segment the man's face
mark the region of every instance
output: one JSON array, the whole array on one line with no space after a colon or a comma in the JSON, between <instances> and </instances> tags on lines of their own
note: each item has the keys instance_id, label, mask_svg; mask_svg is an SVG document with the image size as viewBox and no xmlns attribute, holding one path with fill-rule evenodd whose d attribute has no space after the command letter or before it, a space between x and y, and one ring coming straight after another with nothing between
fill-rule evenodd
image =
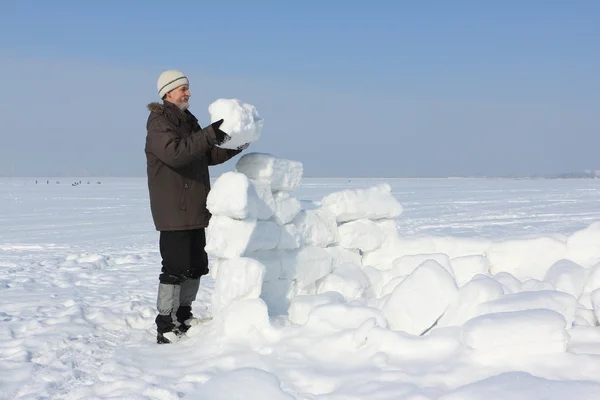
<instances>
[{"instance_id":1,"label":"man's face","mask_svg":"<svg viewBox=\"0 0 600 400\"><path fill-rule=\"evenodd\" d=\"M186 110L189 106L188 102L191 95L189 89L189 85L182 85L171 91L166 94L166 100L177 105L181 110Z\"/></svg>"}]
</instances>

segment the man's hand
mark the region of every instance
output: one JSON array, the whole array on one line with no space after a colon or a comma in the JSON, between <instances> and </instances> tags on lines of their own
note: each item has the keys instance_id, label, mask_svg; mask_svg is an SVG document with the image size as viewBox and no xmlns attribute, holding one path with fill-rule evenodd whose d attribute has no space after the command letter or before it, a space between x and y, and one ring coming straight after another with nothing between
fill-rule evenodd
<instances>
[{"instance_id":1,"label":"man's hand","mask_svg":"<svg viewBox=\"0 0 600 400\"><path fill-rule=\"evenodd\" d=\"M216 138L216 145L221 145L229 140L230 140L230 136L224 132L219 128L223 122L225 120L221 119L220 120L213 123L211 125L213 128Z\"/></svg>"},{"instance_id":2,"label":"man's hand","mask_svg":"<svg viewBox=\"0 0 600 400\"><path fill-rule=\"evenodd\" d=\"M236 148L236 150L238 150L242 151L248 148L249 144L250 143L245 143L247 144L244 144Z\"/></svg>"}]
</instances>

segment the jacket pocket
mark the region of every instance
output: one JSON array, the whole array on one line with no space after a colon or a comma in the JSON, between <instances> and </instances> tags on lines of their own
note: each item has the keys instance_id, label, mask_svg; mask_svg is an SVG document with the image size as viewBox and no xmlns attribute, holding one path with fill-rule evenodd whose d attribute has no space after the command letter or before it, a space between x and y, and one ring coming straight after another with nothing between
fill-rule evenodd
<instances>
[{"instance_id":1,"label":"jacket pocket","mask_svg":"<svg viewBox=\"0 0 600 400\"><path fill-rule=\"evenodd\" d=\"M182 210L186 210L186 206L187 192L189 188L189 182L184 180L181 193L180 204L180 209Z\"/></svg>"}]
</instances>

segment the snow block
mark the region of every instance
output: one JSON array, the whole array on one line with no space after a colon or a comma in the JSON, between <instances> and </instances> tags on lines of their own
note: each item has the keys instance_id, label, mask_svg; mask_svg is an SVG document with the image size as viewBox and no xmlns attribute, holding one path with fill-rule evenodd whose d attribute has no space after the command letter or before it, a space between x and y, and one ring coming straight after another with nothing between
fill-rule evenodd
<instances>
[{"instance_id":1,"label":"snow block","mask_svg":"<svg viewBox=\"0 0 600 400\"><path fill-rule=\"evenodd\" d=\"M361 298L370 285L369 279L359 266L349 263L338 266L332 273L317 281L317 293L332 292L338 292L343 295L345 299L349 300Z\"/></svg>"},{"instance_id":2,"label":"snow block","mask_svg":"<svg viewBox=\"0 0 600 400\"><path fill-rule=\"evenodd\" d=\"M486 302L501 299L504 295L503 287L500 283L489 277L484 275L477 275L458 290L458 293L455 299L450 305L438 322L437 327L454 326L461 326L467 321L479 315L479 305Z\"/></svg>"},{"instance_id":3,"label":"snow block","mask_svg":"<svg viewBox=\"0 0 600 400\"><path fill-rule=\"evenodd\" d=\"M326 248L332 257L333 261L332 269L335 270L336 267L345 263L351 263L357 265L362 265L362 258L358 250L351 250L343 248L339 246L331 246Z\"/></svg>"},{"instance_id":4,"label":"snow block","mask_svg":"<svg viewBox=\"0 0 600 400\"><path fill-rule=\"evenodd\" d=\"M587 227L568 236L566 243L567 247L567 254L566 258L575 262L586 268L588 268L600 262L600 221L595 221Z\"/></svg>"},{"instance_id":5,"label":"snow block","mask_svg":"<svg viewBox=\"0 0 600 400\"><path fill-rule=\"evenodd\" d=\"M267 306L263 300L259 298L253 298L251 299L245 299L233 302L227 306L213 319L220 334L231 339L237 339L244 338L245 341L252 336L256 336L261 337L266 330L270 329L270 324Z\"/></svg>"},{"instance_id":6,"label":"snow block","mask_svg":"<svg viewBox=\"0 0 600 400\"><path fill-rule=\"evenodd\" d=\"M411 274L415 269L425 261L432 260L443 266L450 275L454 277L454 272L450 263L449 257L445 254L438 253L436 254L426 254L406 255L398 258L393 261L391 270L387 273L387 278L390 279Z\"/></svg>"},{"instance_id":7,"label":"snow block","mask_svg":"<svg viewBox=\"0 0 600 400\"><path fill-rule=\"evenodd\" d=\"M593 307L591 301L591 293L597 289L600 289L600 262L592 267L589 271L585 286L584 287L583 292L579 298L579 303L585 307L590 309Z\"/></svg>"},{"instance_id":8,"label":"snow block","mask_svg":"<svg viewBox=\"0 0 600 400\"><path fill-rule=\"evenodd\" d=\"M536 309L548 309L561 314L566 323L565 328L570 328L573 323L577 306L577 300L572 295L554 290L548 291L520 292L518 293L508 294L499 299L483 303L478 307L480 315L503 312L512 312Z\"/></svg>"},{"instance_id":9,"label":"snow block","mask_svg":"<svg viewBox=\"0 0 600 400\"><path fill-rule=\"evenodd\" d=\"M382 290L385 284L384 282L383 271L371 266L363 266L362 269L365 274L369 280L369 288L365 292L365 296L369 299L377 299L382 297Z\"/></svg>"},{"instance_id":10,"label":"snow block","mask_svg":"<svg viewBox=\"0 0 600 400\"><path fill-rule=\"evenodd\" d=\"M339 241L339 234L337 224L334 215L323 209L316 209L312 210L302 210L292 222L296 227L301 239L301 246L326 247Z\"/></svg>"},{"instance_id":11,"label":"snow block","mask_svg":"<svg viewBox=\"0 0 600 400\"><path fill-rule=\"evenodd\" d=\"M206 231L207 242L205 249L208 254L217 257L230 259L240 257L248 253L261 250L271 250L276 248L279 243L281 236L281 228L273 222L269 221L245 220L237 220L223 216L212 216Z\"/></svg>"},{"instance_id":12,"label":"snow block","mask_svg":"<svg viewBox=\"0 0 600 400\"><path fill-rule=\"evenodd\" d=\"M457 287L453 278L442 265L432 260L424 262L411 274L398 285L389 297L383 308L383 312L389 323L391 329L404 331L414 335L421 335L431 327L445 311L454 299L457 293Z\"/></svg>"},{"instance_id":13,"label":"snow block","mask_svg":"<svg viewBox=\"0 0 600 400\"><path fill-rule=\"evenodd\" d=\"M403 212L403 206L391 195L391 186L385 182L366 189L349 189L329 194L322 199L322 206L334 214L338 223L348 222L363 219L377 220L384 219L392 219L400 216Z\"/></svg>"},{"instance_id":14,"label":"snow block","mask_svg":"<svg viewBox=\"0 0 600 400\"><path fill-rule=\"evenodd\" d=\"M557 261L566 258L567 252L567 247L565 243L557 239L549 237L538 237L540 238L508 240L500 242L496 242L492 244L487 255L492 265L490 272L494 274L501 272L508 272L521 281L532 278L534 279L543 280L549 268Z\"/></svg>"},{"instance_id":15,"label":"snow block","mask_svg":"<svg viewBox=\"0 0 600 400\"><path fill-rule=\"evenodd\" d=\"M297 199L293 197L287 192L280 192L282 191L273 193L273 196L275 207L273 215L273 220L279 225L284 225L290 223L300 212L302 208L300 203Z\"/></svg>"},{"instance_id":16,"label":"snow block","mask_svg":"<svg viewBox=\"0 0 600 400\"><path fill-rule=\"evenodd\" d=\"M297 284L299 290L305 289L318 280L328 275L332 269L332 257L325 249L316 247L302 247L296 250L283 252L282 261L282 274L281 278L286 279L294 280Z\"/></svg>"},{"instance_id":17,"label":"snow block","mask_svg":"<svg viewBox=\"0 0 600 400\"><path fill-rule=\"evenodd\" d=\"M268 182L263 182L251 179L250 181L254 187L257 194L262 201L260 204L261 210L259 210L259 214L262 217L268 215L270 216L266 219L272 218L275 212L276 207L275 202L272 191L271 186Z\"/></svg>"},{"instance_id":18,"label":"snow block","mask_svg":"<svg viewBox=\"0 0 600 400\"><path fill-rule=\"evenodd\" d=\"M357 249L363 251L363 252L376 250L378 248L382 245L385 239L384 233L376 223L370 220L364 219L344 223L338 226L339 236L339 245L344 248L349 249Z\"/></svg>"},{"instance_id":19,"label":"snow block","mask_svg":"<svg viewBox=\"0 0 600 400\"><path fill-rule=\"evenodd\" d=\"M541 354L565 352L568 341L570 337L565 328L566 324L565 318L559 313L546 309L531 309L521 311L492 313L477 317L464 324L461 331L461 341L466 347L478 351L497 353L501 357L506 357L507 352L518 355L531 354Z\"/></svg>"},{"instance_id":20,"label":"snow block","mask_svg":"<svg viewBox=\"0 0 600 400\"><path fill-rule=\"evenodd\" d=\"M546 275L544 280L551 284L558 290L570 294L578 299L583 292L589 272L582 266L570 260L563 259L558 261L551 266Z\"/></svg>"},{"instance_id":21,"label":"snow block","mask_svg":"<svg viewBox=\"0 0 600 400\"><path fill-rule=\"evenodd\" d=\"M272 192L283 191L291 192L296 190L300 185L303 173L303 164L297 161L282 159L266 153L248 153L240 158L236 164L236 171L242 173L251 179L270 184Z\"/></svg>"},{"instance_id":22,"label":"snow block","mask_svg":"<svg viewBox=\"0 0 600 400\"><path fill-rule=\"evenodd\" d=\"M263 280L266 270L265 266L258 261L250 258L236 258L238 259L220 260L215 281L214 290L212 296L212 314L217 315L227 306L235 301L256 298L260 296Z\"/></svg>"},{"instance_id":23,"label":"snow block","mask_svg":"<svg viewBox=\"0 0 600 400\"><path fill-rule=\"evenodd\" d=\"M253 105L242 102L237 99L218 99L209 105L208 110L212 123L222 119L224 120L219 128L232 138L218 147L230 149L235 149L244 144L256 141L259 139L263 128L264 122Z\"/></svg>"},{"instance_id":24,"label":"snow block","mask_svg":"<svg viewBox=\"0 0 600 400\"><path fill-rule=\"evenodd\" d=\"M245 175L234 172L225 172L216 180L207 197L207 207L213 216L224 216L236 219L255 219L266 220L271 218L272 214L257 193L255 187Z\"/></svg>"}]
</instances>

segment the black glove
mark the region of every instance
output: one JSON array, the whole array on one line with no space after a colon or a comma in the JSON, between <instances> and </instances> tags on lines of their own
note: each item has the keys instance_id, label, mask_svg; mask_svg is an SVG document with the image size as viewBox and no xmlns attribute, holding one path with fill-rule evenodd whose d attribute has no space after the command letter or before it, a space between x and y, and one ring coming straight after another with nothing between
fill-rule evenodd
<instances>
[{"instance_id":1,"label":"black glove","mask_svg":"<svg viewBox=\"0 0 600 400\"><path fill-rule=\"evenodd\" d=\"M211 125L215 134L216 138L216 145L221 145L229 140L230 140L230 136L223 131L219 128L223 122L225 120L221 119L220 120L213 123Z\"/></svg>"}]
</instances>

